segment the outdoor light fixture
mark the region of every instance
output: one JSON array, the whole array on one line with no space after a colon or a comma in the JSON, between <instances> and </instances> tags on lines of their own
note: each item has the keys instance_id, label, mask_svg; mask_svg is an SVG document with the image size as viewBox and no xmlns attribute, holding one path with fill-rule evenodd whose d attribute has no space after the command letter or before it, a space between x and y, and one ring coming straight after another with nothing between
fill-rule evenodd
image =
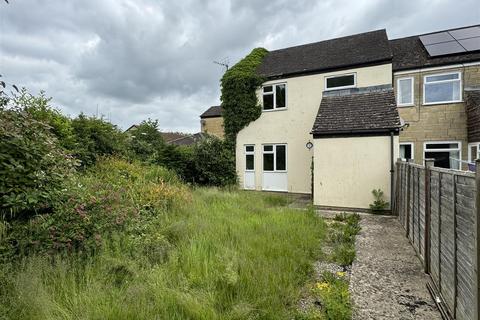
<instances>
[{"instance_id":1,"label":"outdoor light fixture","mask_svg":"<svg viewBox=\"0 0 480 320\"><path fill-rule=\"evenodd\" d=\"M309 151L313 146L313 143L309 141L306 143L306 147Z\"/></svg>"}]
</instances>

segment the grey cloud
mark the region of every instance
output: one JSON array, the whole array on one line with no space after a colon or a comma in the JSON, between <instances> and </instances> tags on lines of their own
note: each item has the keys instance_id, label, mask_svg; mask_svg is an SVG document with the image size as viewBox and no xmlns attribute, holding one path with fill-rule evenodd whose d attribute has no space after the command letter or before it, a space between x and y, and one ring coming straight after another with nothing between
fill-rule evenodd
<instances>
[{"instance_id":1,"label":"grey cloud","mask_svg":"<svg viewBox=\"0 0 480 320\"><path fill-rule=\"evenodd\" d=\"M199 131L199 115L207 106L219 103L219 81L223 72L222 68L213 64L213 60L228 57L232 65L256 46L276 49L385 27L391 38L480 22L480 10L477 0L454 1L438 0L397 1L391 0L336 0L316 1L310 0L244 1L206 0L202 1L104 0L65 1L59 0L12 0L10 5L0 4L0 73L5 75L9 81L25 86L35 92L43 89L54 98L53 104L73 116L81 112L96 114L97 110L124 128L149 117L158 118L163 130Z\"/></svg>"}]
</instances>

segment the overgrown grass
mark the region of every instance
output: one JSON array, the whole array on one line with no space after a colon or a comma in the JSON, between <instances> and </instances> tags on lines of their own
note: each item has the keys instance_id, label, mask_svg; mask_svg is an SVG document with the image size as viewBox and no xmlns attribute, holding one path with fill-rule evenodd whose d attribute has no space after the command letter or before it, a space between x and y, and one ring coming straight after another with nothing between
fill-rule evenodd
<instances>
[{"instance_id":1,"label":"overgrown grass","mask_svg":"<svg viewBox=\"0 0 480 320\"><path fill-rule=\"evenodd\" d=\"M192 191L191 200L153 213L151 219L142 220L142 224L133 224L103 240L103 245L93 256L57 255L32 255L0 267L0 319L290 319L294 316L301 289L311 275L313 261L317 258L326 229L324 222L311 211L302 212L284 207L288 203L282 197L246 192L199 188ZM143 196L132 192L131 197ZM134 178L127 183L136 183Z\"/></svg>"}]
</instances>

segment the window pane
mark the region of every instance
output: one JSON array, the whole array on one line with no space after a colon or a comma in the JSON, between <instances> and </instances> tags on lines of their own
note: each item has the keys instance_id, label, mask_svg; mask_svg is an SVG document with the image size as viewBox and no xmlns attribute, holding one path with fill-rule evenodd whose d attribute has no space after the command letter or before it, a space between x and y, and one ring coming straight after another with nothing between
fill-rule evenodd
<instances>
[{"instance_id":1,"label":"window pane","mask_svg":"<svg viewBox=\"0 0 480 320\"><path fill-rule=\"evenodd\" d=\"M413 79L401 79L403 80L399 80L399 86L398 90L399 100L399 104L409 104L413 103L412 81L412 80Z\"/></svg>"},{"instance_id":2,"label":"window pane","mask_svg":"<svg viewBox=\"0 0 480 320\"><path fill-rule=\"evenodd\" d=\"M263 86L263 91L264 93L269 92L273 92L273 87L271 86L265 86L264 88Z\"/></svg>"},{"instance_id":3,"label":"window pane","mask_svg":"<svg viewBox=\"0 0 480 320\"><path fill-rule=\"evenodd\" d=\"M400 158L405 159L412 159L412 146L410 145L400 145Z\"/></svg>"},{"instance_id":4,"label":"window pane","mask_svg":"<svg viewBox=\"0 0 480 320\"><path fill-rule=\"evenodd\" d=\"M269 110L273 109L273 104L274 98L273 94L269 94L267 95L263 95L263 109L265 110Z\"/></svg>"},{"instance_id":5,"label":"window pane","mask_svg":"<svg viewBox=\"0 0 480 320\"><path fill-rule=\"evenodd\" d=\"M245 148L246 152L253 152L254 150L254 146L246 146Z\"/></svg>"},{"instance_id":6,"label":"window pane","mask_svg":"<svg viewBox=\"0 0 480 320\"><path fill-rule=\"evenodd\" d=\"M459 169L460 167L460 162L458 161L459 157L459 152L457 151L452 151L448 152L425 152L425 158L433 158L434 160L434 166L437 167L445 168L450 169Z\"/></svg>"},{"instance_id":7,"label":"window pane","mask_svg":"<svg viewBox=\"0 0 480 320\"><path fill-rule=\"evenodd\" d=\"M277 85L276 88L276 108L284 108L286 105L286 88L285 84L281 84L283 85Z\"/></svg>"},{"instance_id":8,"label":"window pane","mask_svg":"<svg viewBox=\"0 0 480 320\"><path fill-rule=\"evenodd\" d=\"M329 78L326 79L327 88L331 88L349 86L353 86L354 84L354 75L348 75L344 76L341 76Z\"/></svg>"},{"instance_id":9,"label":"window pane","mask_svg":"<svg viewBox=\"0 0 480 320\"><path fill-rule=\"evenodd\" d=\"M273 151L273 146L271 145L265 145L264 147L264 151Z\"/></svg>"},{"instance_id":10,"label":"window pane","mask_svg":"<svg viewBox=\"0 0 480 320\"><path fill-rule=\"evenodd\" d=\"M286 146L284 145L280 145L276 146L276 170L286 170Z\"/></svg>"},{"instance_id":11,"label":"window pane","mask_svg":"<svg viewBox=\"0 0 480 320\"><path fill-rule=\"evenodd\" d=\"M430 144L426 144L426 149L458 149L459 147L458 143L442 143L436 144L428 143Z\"/></svg>"},{"instance_id":12,"label":"window pane","mask_svg":"<svg viewBox=\"0 0 480 320\"><path fill-rule=\"evenodd\" d=\"M254 155L252 154L247 154L246 157L246 170L254 170Z\"/></svg>"},{"instance_id":13,"label":"window pane","mask_svg":"<svg viewBox=\"0 0 480 320\"><path fill-rule=\"evenodd\" d=\"M456 101L460 100L460 84L459 80L454 82L450 82L433 84L425 84L425 102L429 103L432 102L443 102Z\"/></svg>"},{"instance_id":14,"label":"window pane","mask_svg":"<svg viewBox=\"0 0 480 320\"><path fill-rule=\"evenodd\" d=\"M454 80L459 79L459 74L448 74L446 75L427 76L426 78L426 82L438 81L449 80Z\"/></svg>"},{"instance_id":15,"label":"window pane","mask_svg":"<svg viewBox=\"0 0 480 320\"><path fill-rule=\"evenodd\" d=\"M266 171L273 171L274 169L274 154L272 153L268 154L263 154L263 170Z\"/></svg>"}]
</instances>

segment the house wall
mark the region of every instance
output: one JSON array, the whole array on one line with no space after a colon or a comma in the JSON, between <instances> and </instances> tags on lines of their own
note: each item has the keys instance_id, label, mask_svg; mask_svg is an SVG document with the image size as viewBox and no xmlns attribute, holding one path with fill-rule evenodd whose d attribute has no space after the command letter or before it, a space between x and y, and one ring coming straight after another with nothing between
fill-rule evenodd
<instances>
[{"instance_id":1,"label":"house wall","mask_svg":"<svg viewBox=\"0 0 480 320\"><path fill-rule=\"evenodd\" d=\"M392 67L390 63L381 65L339 71L284 79L266 82L265 84L287 83L287 108L279 111L264 111L259 118L240 131L237 137L236 167L240 182L240 186L244 185L245 160L244 151L244 144L255 144L255 189L262 190L262 144L271 143L286 143L288 148L287 157L288 191L299 193L311 193L311 161L314 150L308 150L305 146L308 141L313 141L310 133L321 101L325 83L325 77L356 72L357 76L357 87L364 87L376 85L391 84L392 78ZM260 88L257 92L260 101L262 101L262 93Z\"/></svg>"},{"instance_id":2,"label":"house wall","mask_svg":"<svg viewBox=\"0 0 480 320\"><path fill-rule=\"evenodd\" d=\"M369 208L369 204L373 203L374 199L371 190L380 189L384 192L386 200L390 202L391 136L374 136L372 137L326 138L314 140L314 205L354 208ZM399 138L394 136L394 159L397 159Z\"/></svg>"},{"instance_id":3,"label":"house wall","mask_svg":"<svg viewBox=\"0 0 480 320\"><path fill-rule=\"evenodd\" d=\"M423 164L424 156L424 143L427 141L460 141L462 144L462 150L461 155L463 160L467 160L468 155L467 146L467 120L466 107L464 102L432 105L423 105L423 77L426 75L459 71L462 75L462 83L464 87L475 86L480 85L480 65L469 65L446 68L418 70L410 72L394 73L394 81L395 93L397 86L397 79L407 77L414 77L414 104L411 106L399 106L399 113L401 118L410 125L400 133L400 142L414 142L414 163Z\"/></svg>"},{"instance_id":4,"label":"house wall","mask_svg":"<svg viewBox=\"0 0 480 320\"><path fill-rule=\"evenodd\" d=\"M210 117L212 118L207 118L201 119L201 132L203 133L207 133L218 137L223 139L224 137L224 122L222 117Z\"/></svg>"}]
</instances>

